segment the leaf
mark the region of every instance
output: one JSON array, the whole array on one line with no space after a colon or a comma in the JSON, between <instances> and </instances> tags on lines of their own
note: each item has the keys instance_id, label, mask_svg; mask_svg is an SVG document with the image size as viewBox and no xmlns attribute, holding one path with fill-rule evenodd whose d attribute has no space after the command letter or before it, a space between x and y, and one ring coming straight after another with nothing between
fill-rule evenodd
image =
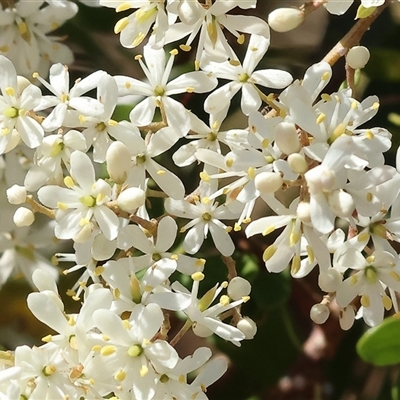
<instances>
[{"instance_id":1,"label":"leaf","mask_svg":"<svg viewBox=\"0 0 400 400\"><path fill-rule=\"evenodd\" d=\"M395 316L387 318L379 326L369 329L360 339L357 344L356 348L359 355L366 362L379 366L385 366L389 365L400 364L400 315L396 314Z\"/></svg>"}]
</instances>

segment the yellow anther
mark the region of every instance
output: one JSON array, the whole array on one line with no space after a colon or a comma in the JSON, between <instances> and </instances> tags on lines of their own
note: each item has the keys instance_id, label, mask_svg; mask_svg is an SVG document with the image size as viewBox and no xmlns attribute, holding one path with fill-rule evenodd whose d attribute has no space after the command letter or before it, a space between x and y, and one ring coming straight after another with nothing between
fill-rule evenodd
<instances>
[{"instance_id":1,"label":"yellow anther","mask_svg":"<svg viewBox=\"0 0 400 400\"><path fill-rule=\"evenodd\" d=\"M75 326L76 324L76 322L73 316L70 316L69 321L68 319L68 324L71 326Z\"/></svg>"},{"instance_id":2,"label":"yellow anther","mask_svg":"<svg viewBox=\"0 0 400 400\"><path fill-rule=\"evenodd\" d=\"M177 49L173 49L168 53L172 56L176 56L178 54L178 50Z\"/></svg>"},{"instance_id":3,"label":"yellow anther","mask_svg":"<svg viewBox=\"0 0 400 400\"><path fill-rule=\"evenodd\" d=\"M226 164L228 168L231 168L234 162L235 161L231 158L229 158L225 161L225 165Z\"/></svg>"},{"instance_id":4,"label":"yellow anther","mask_svg":"<svg viewBox=\"0 0 400 400\"><path fill-rule=\"evenodd\" d=\"M116 347L113 345L106 345L101 348L100 353L103 356L107 356L111 355L116 352Z\"/></svg>"},{"instance_id":5,"label":"yellow anther","mask_svg":"<svg viewBox=\"0 0 400 400\"><path fill-rule=\"evenodd\" d=\"M46 336L41 339L42 341L47 343L52 342L52 334L51 336L50 334Z\"/></svg>"},{"instance_id":6,"label":"yellow anther","mask_svg":"<svg viewBox=\"0 0 400 400\"><path fill-rule=\"evenodd\" d=\"M131 329L131 325L129 321L130 320L123 320L122 323L123 326L126 330L130 330Z\"/></svg>"},{"instance_id":7,"label":"yellow anther","mask_svg":"<svg viewBox=\"0 0 400 400\"><path fill-rule=\"evenodd\" d=\"M392 271L388 274L396 281L400 281L400 276L397 272L393 271Z\"/></svg>"},{"instance_id":8,"label":"yellow anther","mask_svg":"<svg viewBox=\"0 0 400 400\"><path fill-rule=\"evenodd\" d=\"M123 17L125 18L120 19L116 24L114 28L114 32L115 34L119 34L122 30L126 28L129 23L129 21L127 17Z\"/></svg>"},{"instance_id":9,"label":"yellow anther","mask_svg":"<svg viewBox=\"0 0 400 400\"><path fill-rule=\"evenodd\" d=\"M268 147L270 143L269 139L263 139L263 142L262 140L261 145L262 149L264 149Z\"/></svg>"},{"instance_id":10,"label":"yellow anther","mask_svg":"<svg viewBox=\"0 0 400 400\"><path fill-rule=\"evenodd\" d=\"M367 192L366 197L367 202L371 202L373 199L373 194L371 192Z\"/></svg>"},{"instance_id":11,"label":"yellow anther","mask_svg":"<svg viewBox=\"0 0 400 400\"><path fill-rule=\"evenodd\" d=\"M322 113L317 117L316 122L318 124L322 123L326 118L326 114Z\"/></svg>"},{"instance_id":12,"label":"yellow anther","mask_svg":"<svg viewBox=\"0 0 400 400\"><path fill-rule=\"evenodd\" d=\"M366 308L368 308L370 305L370 299L368 295L364 294L363 296L362 294L360 301L362 306Z\"/></svg>"},{"instance_id":13,"label":"yellow anther","mask_svg":"<svg viewBox=\"0 0 400 400\"><path fill-rule=\"evenodd\" d=\"M313 249L308 245L307 245L306 249L309 260L310 263L314 263L315 259L315 257Z\"/></svg>"},{"instance_id":14,"label":"yellow anther","mask_svg":"<svg viewBox=\"0 0 400 400\"><path fill-rule=\"evenodd\" d=\"M231 226L227 226L226 228L225 226L225 231L226 233L230 233L232 231L232 227Z\"/></svg>"},{"instance_id":15,"label":"yellow anther","mask_svg":"<svg viewBox=\"0 0 400 400\"><path fill-rule=\"evenodd\" d=\"M122 370L119 370L116 374L115 372L114 379L120 382L123 382L121 381L125 380L126 376L126 372Z\"/></svg>"},{"instance_id":16,"label":"yellow anther","mask_svg":"<svg viewBox=\"0 0 400 400\"><path fill-rule=\"evenodd\" d=\"M161 170L161 169L157 171L157 175L165 175L166 173L166 171L165 170Z\"/></svg>"},{"instance_id":17,"label":"yellow anther","mask_svg":"<svg viewBox=\"0 0 400 400\"><path fill-rule=\"evenodd\" d=\"M205 259L201 258L199 259L197 259L195 263L195 266L199 268L199 267L203 267L205 265L206 261Z\"/></svg>"},{"instance_id":18,"label":"yellow anther","mask_svg":"<svg viewBox=\"0 0 400 400\"><path fill-rule=\"evenodd\" d=\"M48 365L44 367L42 371L45 376L49 376L53 375L56 371L57 370L55 366L53 365Z\"/></svg>"},{"instance_id":19,"label":"yellow anther","mask_svg":"<svg viewBox=\"0 0 400 400\"><path fill-rule=\"evenodd\" d=\"M292 274L296 274L300 269L301 264L301 260L299 255L294 255L293 260L292 258L291 268L291 272Z\"/></svg>"},{"instance_id":20,"label":"yellow anther","mask_svg":"<svg viewBox=\"0 0 400 400\"><path fill-rule=\"evenodd\" d=\"M327 81L330 77L330 73L327 71L321 76L321 80Z\"/></svg>"},{"instance_id":21,"label":"yellow anther","mask_svg":"<svg viewBox=\"0 0 400 400\"><path fill-rule=\"evenodd\" d=\"M131 8L131 4L127 2L123 3L116 7L116 12L118 13L124 11L125 11Z\"/></svg>"},{"instance_id":22,"label":"yellow anther","mask_svg":"<svg viewBox=\"0 0 400 400\"><path fill-rule=\"evenodd\" d=\"M356 284L357 284L358 280L358 276L356 275L352 275L350 278L350 285L353 286Z\"/></svg>"},{"instance_id":23,"label":"yellow anther","mask_svg":"<svg viewBox=\"0 0 400 400\"><path fill-rule=\"evenodd\" d=\"M389 296L385 295L382 298L382 302L384 306L384 307L386 310L390 310L392 307L392 302Z\"/></svg>"},{"instance_id":24,"label":"yellow anther","mask_svg":"<svg viewBox=\"0 0 400 400\"><path fill-rule=\"evenodd\" d=\"M240 231L242 229L240 225L236 222L234 225L234 231Z\"/></svg>"},{"instance_id":25,"label":"yellow anther","mask_svg":"<svg viewBox=\"0 0 400 400\"><path fill-rule=\"evenodd\" d=\"M94 276L100 276L103 272L104 274L105 268L102 266L97 266L94 270Z\"/></svg>"},{"instance_id":26,"label":"yellow anther","mask_svg":"<svg viewBox=\"0 0 400 400\"><path fill-rule=\"evenodd\" d=\"M139 33L136 37L132 43L132 46L135 47L139 45L144 39L145 38L145 34L143 32L139 32Z\"/></svg>"},{"instance_id":27,"label":"yellow anther","mask_svg":"<svg viewBox=\"0 0 400 400\"><path fill-rule=\"evenodd\" d=\"M209 182L211 179L208 173L207 173L203 171L198 175L200 175L200 179L205 182Z\"/></svg>"},{"instance_id":28,"label":"yellow anther","mask_svg":"<svg viewBox=\"0 0 400 400\"><path fill-rule=\"evenodd\" d=\"M195 92L195 88L193 87L186 87L186 89L185 89L187 93L194 93Z\"/></svg>"},{"instance_id":29,"label":"yellow anther","mask_svg":"<svg viewBox=\"0 0 400 400\"><path fill-rule=\"evenodd\" d=\"M248 176L252 181L255 177L255 171L253 167L249 167L247 171Z\"/></svg>"},{"instance_id":30,"label":"yellow anther","mask_svg":"<svg viewBox=\"0 0 400 400\"><path fill-rule=\"evenodd\" d=\"M225 295L222 295L219 302L222 306L226 306L229 305L230 301L230 300L229 296Z\"/></svg>"},{"instance_id":31,"label":"yellow anther","mask_svg":"<svg viewBox=\"0 0 400 400\"><path fill-rule=\"evenodd\" d=\"M15 97L15 89L12 87L6 87L5 90L5 92L8 96Z\"/></svg>"},{"instance_id":32,"label":"yellow anther","mask_svg":"<svg viewBox=\"0 0 400 400\"><path fill-rule=\"evenodd\" d=\"M194 273L191 276L192 280L197 281L201 281L203 280L205 276L202 272L198 271Z\"/></svg>"},{"instance_id":33,"label":"yellow anther","mask_svg":"<svg viewBox=\"0 0 400 400\"><path fill-rule=\"evenodd\" d=\"M370 236L368 232L363 232L365 233L361 233L358 237L357 240L360 242L368 241L370 237Z\"/></svg>"},{"instance_id":34,"label":"yellow anther","mask_svg":"<svg viewBox=\"0 0 400 400\"><path fill-rule=\"evenodd\" d=\"M377 110L380 106L379 102L374 102L372 106L373 111L374 110Z\"/></svg>"},{"instance_id":35,"label":"yellow anther","mask_svg":"<svg viewBox=\"0 0 400 400\"><path fill-rule=\"evenodd\" d=\"M69 208L67 204L62 202L57 202L57 205L58 209L65 211L66 210Z\"/></svg>"},{"instance_id":36,"label":"yellow anther","mask_svg":"<svg viewBox=\"0 0 400 400\"><path fill-rule=\"evenodd\" d=\"M229 64L233 66L238 66L240 65L240 61L239 60L235 60L231 59L230 61L229 59Z\"/></svg>"},{"instance_id":37,"label":"yellow anther","mask_svg":"<svg viewBox=\"0 0 400 400\"><path fill-rule=\"evenodd\" d=\"M79 121L82 125L83 124L87 121L87 118L83 115L79 115Z\"/></svg>"},{"instance_id":38,"label":"yellow anther","mask_svg":"<svg viewBox=\"0 0 400 400\"><path fill-rule=\"evenodd\" d=\"M267 247L263 254L263 259L266 263L269 259L271 259L275 253L277 249L278 248L274 245L271 245Z\"/></svg>"},{"instance_id":39,"label":"yellow anther","mask_svg":"<svg viewBox=\"0 0 400 400\"><path fill-rule=\"evenodd\" d=\"M372 139L374 138L374 135L372 131L368 129L367 129L365 133L366 138L371 140Z\"/></svg>"},{"instance_id":40,"label":"yellow anther","mask_svg":"<svg viewBox=\"0 0 400 400\"><path fill-rule=\"evenodd\" d=\"M263 236L265 236L273 232L276 228L274 225L271 225L265 229L262 233Z\"/></svg>"},{"instance_id":41,"label":"yellow anther","mask_svg":"<svg viewBox=\"0 0 400 400\"><path fill-rule=\"evenodd\" d=\"M82 228L83 227L90 223L89 219L85 218L81 218L79 222L79 224Z\"/></svg>"},{"instance_id":42,"label":"yellow anther","mask_svg":"<svg viewBox=\"0 0 400 400\"><path fill-rule=\"evenodd\" d=\"M73 180L71 176L66 176L64 179L64 183L67 188L71 188L75 186L74 180Z\"/></svg>"},{"instance_id":43,"label":"yellow anther","mask_svg":"<svg viewBox=\"0 0 400 400\"><path fill-rule=\"evenodd\" d=\"M140 369L140 373L139 371L141 377L144 377L149 371L148 367L146 365L142 365Z\"/></svg>"},{"instance_id":44,"label":"yellow anther","mask_svg":"<svg viewBox=\"0 0 400 400\"><path fill-rule=\"evenodd\" d=\"M131 83L130 82L126 82L124 85L126 89L130 89L131 87Z\"/></svg>"},{"instance_id":45,"label":"yellow anther","mask_svg":"<svg viewBox=\"0 0 400 400\"><path fill-rule=\"evenodd\" d=\"M189 45L181 44L179 47L182 51L187 52L189 52L191 50L191 46Z\"/></svg>"},{"instance_id":46,"label":"yellow anther","mask_svg":"<svg viewBox=\"0 0 400 400\"><path fill-rule=\"evenodd\" d=\"M332 100L331 96L329 95L330 94L325 93L321 94L321 99L327 102Z\"/></svg>"},{"instance_id":47,"label":"yellow anther","mask_svg":"<svg viewBox=\"0 0 400 400\"><path fill-rule=\"evenodd\" d=\"M243 44L245 40L245 36L242 34L238 36L237 40L238 44L242 45Z\"/></svg>"},{"instance_id":48,"label":"yellow anther","mask_svg":"<svg viewBox=\"0 0 400 400\"><path fill-rule=\"evenodd\" d=\"M295 246L296 242L297 244L301 237L301 234L297 231L292 231L289 238L290 240L290 247L291 247Z\"/></svg>"},{"instance_id":49,"label":"yellow anther","mask_svg":"<svg viewBox=\"0 0 400 400\"><path fill-rule=\"evenodd\" d=\"M112 119L111 118L108 122L108 125L113 126L117 126L118 124L118 122Z\"/></svg>"},{"instance_id":50,"label":"yellow anther","mask_svg":"<svg viewBox=\"0 0 400 400\"><path fill-rule=\"evenodd\" d=\"M102 348L101 345L94 345L91 350L94 352L100 352Z\"/></svg>"}]
</instances>

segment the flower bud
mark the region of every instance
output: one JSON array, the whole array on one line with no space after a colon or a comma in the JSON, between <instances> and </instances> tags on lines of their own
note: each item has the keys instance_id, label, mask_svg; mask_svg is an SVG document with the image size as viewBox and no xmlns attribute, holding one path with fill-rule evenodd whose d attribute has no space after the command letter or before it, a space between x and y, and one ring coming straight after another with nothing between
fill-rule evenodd
<instances>
[{"instance_id":1,"label":"flower bud","mask_svg":"<svg viewBox=\"0 0 400 400\"><path fill-rule=\"evenodd\" d=\"M283 153L286 154L297 153L301 148L301 144L300 144L296 128L294 124L289 122L281 122L276 126L275 131L275 142Z\"/></svg>"},{"instance_id":2,"label":"flower bud","mask_svg":"<svg viewBox=\"0 0 400 400\"><path fill-rule=\"evenodd\" d=\"M127 189L120 193L118 197L117 202L118 206L123 210L131 213L144 204L146 198L145 193L141 188L132 187Z\"/></svg>"},{"instance_id":3,"label":"flower bud","mask_svg":"<svg viewBox=\"0 0 400 400\"><path fill-rule=\"evenodd\" d=\"M334 170L329 169L322 165L320 165L308 171L305 175L306 180L308 185L310 194L315 194L320 193L324 191L328 192L332 190L336 184L336 174Z\"/></svg>"},{"instance_id":4,"label":"flower bud","mask_svg":"<svg viewBox=\"0 0 400 400\"><path fill-rule=\"evenodd\" d=\"M35 219L34 213L29 209L25 207L19 207L15 212L13 218L14 224L18 227L23 227L32 225Z\"/></svg>"},{"instance_id":5,"label":"flower bud","mask_svg":"<svg viewBox=\"0 0 400 400\"><path fill-rule=\"evenodd\" d=\"M251 291L251 284L245 279L241 277L237 276L238 277L235 277L230 281L228 285L227 292L229 296L232 300L238 300L245 296L249 295Z\"/></svg>"},{"instance_id":6,"label":"flower bud","mask_svg":"<svg viewBox=\"0 0 400 400\"><path fill-rule=\"evenodd\" d=\"M326 272L321 272L318 279L318 283L321 289L322 290L326 292L335 292L342 281L342 276L337 270L333 268L329 268Z\"/></svg>"},{"instance_id":7,"label":"flower bud","mask_svg":"<svg viewBox=\"0 0 400 400\"><path fill-rule=\"evenodd\" d=\"M265 171L260 173L255 176L255 186L258 191L262 194L267 194L276 192L277 190L281 188L283 181L282 177L278 173Z\"/></svg>"},{"instance_id":8,"label":"flower bud","mask_svg":"<svg viewBox=\"0 0 400 400\"><path fill-rule=\"evenodd\" d=\"M297 216L301 221L305 223L309 223L311 222L310 211L310 204L311 203L302 201L298 204L296 212Z\"/></svg>"},{"instance_id":9,"label":"flower bud","mask_svg":"<svg viewBox=\"0 0 400 400\"><path fill-rule=\"evenodd\" d=\"M119 141L115 141L109 147L106 154L107 170L111 178L115 183L119 184L123 184L126 180L132 164L131 159L131 155L126 145Z\"/></svg>"},{"instance_id":10,"label":"flower bud","mask_svg":"<svg viewBox=\"0 0 400 400\"><path fill-rule=\"evenodd\" d=\"M26 201L27 193L26 189L24 186L20 186L15 184L7 190L6 195L7 193L7 198L10 204L12 204L17 205L22 204Z\"/></svg>"},{"instance_id":11,"label":"flower bud","mask_svg":"<svg viewBox=\"0 0 400 400\"><path fill-rule=\"evenodd\" d=\"M330 194L328 198L328 202L331 208L337 216L344 218L349 217L353 212L355 208L355 204L352 196L348 193L341 190L336 190Z\"/></svg>"},{"instance_id":12,"label":"flower bud","mask_svg":"<svg viewBox=\"0 0 400 400\"><path fill-rule=\"evenodd\" d=\"M296 8L278 8L270 13L268 17L268 24L274 31L279 32L287 32L292 30L296 28L301 25L305 21L305 17L304 13L300 10Z\"/></svg>"},{"instance_id":13,"label":"flower bud","mask_svg":"<svg viewBox=\"0 0 400 400\"><path fill-rule=\"evenodd\" d=\"M304 155L294 152L288 156L287 161L289 165L293 172L300 174L301 174L305 173L308 169L308 165Z\"/></svg>"},{"instance_id":14,"label":"flower bud","mask_svg":"<svg viewBox=\"0 0 400 400\"><path fill-rule=\"evenodd\" d=\"M367 63L368 62L370 57L370 53L368 49L366 47L362 46L353 46L348 52L346 56L346 62L351 68L355 69L359 69L364 68Z\"/></svg>"},{"instance_id":15,"label":"flower bud","mask_svg":"<svg viewBox=\"0 0 400 400\"><path fill-rule=\"evenodd\" d=\"M249 340L254 338L254 337L257 332L257 328L256 324L251 318L247 317L244 317L239 320L237 324L237 328L245 335L245 339Z\"/></svg>"},{"instance_id":16,"label":"flower bud","mask_svg":"<svg viewBox=\"0 0 400 400\"><path fill-rule=\"evenodd\" d=\"M328 318L330 314L330 311L328 307L324 304L316 304L314 305L313 305L310 311L310 317L313 322L317 324L321 324L325 323Z\"/></svg>"}]
</instances>

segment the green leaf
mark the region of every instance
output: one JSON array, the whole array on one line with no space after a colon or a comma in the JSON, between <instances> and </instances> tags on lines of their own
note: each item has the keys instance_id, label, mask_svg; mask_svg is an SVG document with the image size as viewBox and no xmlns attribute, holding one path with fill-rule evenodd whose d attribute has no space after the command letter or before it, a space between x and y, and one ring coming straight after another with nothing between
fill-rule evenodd
<instances>
[{"instance_id":1,"label":"green leaf","mask_svg":"<svg viewBox=\"0 0 400 400\"><path fill-rule=\"evenodd\" d=\"M398 316L385 319L379 326L370 329L361 337L356 346L359 356L366 362L379 366L385 366L389 365L400 364L400 318Z\"/></svg>"},{"instance_id":2,"label":"green leaf","mask_svg":"<svg viewBox=\"0 0 400 400\"><path fill-rule=\"evenodd\" d=\"M375 11L377 7L371 7L367 8L361 5L360 5L357 11L357 13L355 19L361 19L366 18L372 15Z\"/></svg>"}]
</instances>

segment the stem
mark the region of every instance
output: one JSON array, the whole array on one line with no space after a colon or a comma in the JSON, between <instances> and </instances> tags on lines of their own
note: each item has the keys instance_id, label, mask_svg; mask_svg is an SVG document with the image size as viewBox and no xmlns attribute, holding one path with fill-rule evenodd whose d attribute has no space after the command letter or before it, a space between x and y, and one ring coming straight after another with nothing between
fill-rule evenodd
<instances>
[{"instance_id":1,"label":"stem","mask_svg":"<svg viewBox=\"0 0 400 400\"><path fill-rule=\"evenodd\" d=\"M32 209L33 213L38 212L45 215L50 218L53 219L55 218L55 211L48 208L39 203L34 199L32 195L28 195L26 199L26 203L30 205Z\"/></svg>"},{"instance_id":2,"label":"stem","mask_svg":"<svg viewBox=\"0 0 400 400\"><path fill-rule=\"evenodd\" d=\"M369 29L372 24L383 11L390 3L390 1L386 1L386 3L376 9L372 15L366 18L360 19L349 31L329 52L322 60L328 62L331 66L335 64L338 60L346 54L350 48L358 44L365 32Z\"/></svg>"},{"instance_id":3,"label":"stem","mask_svg":"<svg viewBox=\"0 0 400 400\"><path fill-rule=\"evenodd\" d=\"M229 282L232 279L237 276L236 265L236 263L231 256L227 257L225 256L221 256L222 259L228 270L228 275L227 277Z\"/></svg>"},{"instance_id":4,"label":"stem","mask_svg":"<svg viewBox=\"0 0 400 400\"><path fill-rule=\"evenodd\" d=\"M177 344L180 339L182 338L192 325L194 323L189 319L188 319L179 331L171 341L170 344L173 347Z\"/></svg>"}]
</instances>

